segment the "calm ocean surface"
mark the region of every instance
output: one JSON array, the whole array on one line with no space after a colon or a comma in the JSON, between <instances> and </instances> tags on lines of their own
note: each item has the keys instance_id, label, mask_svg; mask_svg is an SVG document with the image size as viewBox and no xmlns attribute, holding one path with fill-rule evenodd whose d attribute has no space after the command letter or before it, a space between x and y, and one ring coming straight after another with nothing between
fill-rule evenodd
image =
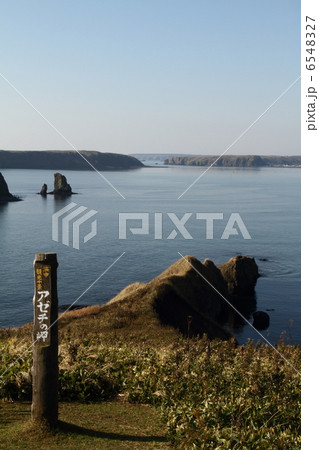
<instances>
[{"instance_id":1,"label":"calm ocean surface","mask_svg":"<svg viewBox=\"0 0 319 450\"><path fill-rule=\"evenodd\" d=\"M53 171L27 170L2 170L11 192L22 197L24 201L0 206L0 327L20 326L32 320L33 274L33 261L35 252L57 252L59 261L58 278L59 304L71 304L125 251L124 256L79 300L78 304L104 304L128 284L137 281L147 282L181 257L178 253L193 255L202 261L207 257L219 265L238 253L255 257L262 277L257 282L257 310L270 310L270 329L261 333L271 342L276 343L283 332L295 343L300 342L300 169L244 168L212 168L178 201L178 196L203 172L203 168L189 167L156 167L123 172L102 172L125 197L124 201L96 172L83 172L63 171L72 187L79 195L59 201L50 196L45 199L36 194L44 183L48 184L49 190L53 189ZM98 234L77 250L52 240L51 215L72 202L97 211ZM150 212L150 235L133 235L128 231L127 240L118 240L118 212ZM239 213L251 236L252 240L244 240L241 234L222 241L221 236L232 212ZM167 217L166 212L174 212L180 219L186 212L193 213L186 226L194 239L184 239L179 233L173 241L165 239L175 227ZM194 218L196 213L224 213L224 220L216 220L214 224L214 240L205 240L205 221ZM245 343L249 337L257 341L261 337L247 325L235 331L239 343ZM154 240L154 212L163 214L163 240ZM82 229L83 235L89 232L91 225L85 224ZM139 226L138 222L131 222L130 227ZM267 262L258 260L267 257Z\"/></svg>"}]
</instances>

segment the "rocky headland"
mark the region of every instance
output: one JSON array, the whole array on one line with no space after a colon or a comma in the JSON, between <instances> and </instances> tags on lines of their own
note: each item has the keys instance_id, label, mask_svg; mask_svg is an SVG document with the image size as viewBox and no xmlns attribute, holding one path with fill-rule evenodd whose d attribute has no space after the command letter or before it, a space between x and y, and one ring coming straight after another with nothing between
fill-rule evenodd
<instances>
[{"instance_id":1,"label":"rocky headland","mask_svg":"<svg viewBox=\"0 0 319 450\"><path fill-rule=\"evenodd\" d=\"M111 339L122 335L126 340L129 335L132 339L151 341L159 336L176 336L180 334L190 337L206 334L210 339L216 339L227 340L233 337L225 325L235 314L231 304L248 319L256 309L256 299L254 289L259 276L257 264L253 258L241 256L237 256L220 266L216 266L211 260L206 259L203 263L191 256L186 256L173 264L161 274L148 283L137 282L128 286L106 304L102 306L90 306L68 312L61 318L61 327L75 327L80 330L85 328L86 333L94 333L94 328L98 327L99 332ZM94 318L94 327L86 327L90 317Z\"/></svg>"},{"instance_id":2,"label":"rocky headland","mask_svg":"<svg viewBox=\"0 0 319 450\"><path fill-rule=\"evenodd\" d=\"M11 194L9 190L8 186L1 172L0 175L0 203L14 202L22 200L20 198Z\"/></svg>"},{"instance_id":3,"label":"rocky headland","mask_svg":"<svg viewBox=\"0 0 319 450\"><path fill-rule=\"evenodd\" d=\"M126 287L116 296L103 305L60 305L60 311L70 309L61 316L59 322L59 329L62 336L71 334L78 337L101 336L110 341L122 339L127 342L144 342L157 345L159 341L176 342L181 336L192 337L207 335L208 339L233 340L232 330L245 324L244 316L248 321L254 316L254 327L262 330L269 326L269 317L267 313L256 310L256 301L255 288L259 275L257 265L253 257L236 256L218 267L209 258L202 262L191 256L186 256L174 263L163 272L148 283L136 282ZM0 335L16 335L21 337L31 334L32 323L16 329L0 329ZM241 315L234 311L233 305Z\"/></svg>"}]
</instances>

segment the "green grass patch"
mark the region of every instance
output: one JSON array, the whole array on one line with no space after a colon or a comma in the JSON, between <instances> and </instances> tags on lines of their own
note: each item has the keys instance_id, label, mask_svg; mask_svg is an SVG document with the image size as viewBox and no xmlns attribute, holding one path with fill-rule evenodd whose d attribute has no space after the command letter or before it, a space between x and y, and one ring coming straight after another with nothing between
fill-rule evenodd
<instances>
[{"instance_id":1,"label":"green grass patch","mask_svg":"<svg viewBox=\"0 0 319 450\"><path fill-rule=\"evenodd\" d=\"M146 405L139 405L117 402L107 402L90 404L72 403L59 403L59 424L55 430L50 430L44 427L33 424L30 420L30 403L13 402L15 403L1 402L0 407L0 448L7 449L11 448L20 449L79 449L83 448L98 449L165 449L169 448L165 434L165 428L160 419L158 410Z\"/></svg>"}]
</instances>

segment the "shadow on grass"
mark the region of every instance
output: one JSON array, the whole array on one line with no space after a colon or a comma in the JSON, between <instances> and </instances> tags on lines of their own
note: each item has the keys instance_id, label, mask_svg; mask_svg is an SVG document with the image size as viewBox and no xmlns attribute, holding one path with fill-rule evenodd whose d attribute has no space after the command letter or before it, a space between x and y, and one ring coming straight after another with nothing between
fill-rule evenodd
<instances>
[{"instance_id":1,"label":"shadow on grass","mask_svg":"<svg viewBox=\"0 0 319 450\"><path fill-rule=\"evenodd\" d=\"M157 436L140 436L123 434L108 432L99 431L86 428L82 427L62 421L58 421L58 431L65 433L71 433L93 437L102 438L121 441L144 442L168 442L165 437Z\"/></svg>"},{"instance_id":2,"label":"shadow on grass","mask_svg":"<svg viewBox=\"0 0 319 450\"><path fill-rule=\"evenodd\" d=\"M9 404L9 408L6 408L5 411L2 411L2 407L0 404L0 421L1 425L8 425L12 423L17 422L29 417L30 415L30 407L26 406L25 409L20 409L14 408L14 404Z\"/></svg>"}]
</instances>

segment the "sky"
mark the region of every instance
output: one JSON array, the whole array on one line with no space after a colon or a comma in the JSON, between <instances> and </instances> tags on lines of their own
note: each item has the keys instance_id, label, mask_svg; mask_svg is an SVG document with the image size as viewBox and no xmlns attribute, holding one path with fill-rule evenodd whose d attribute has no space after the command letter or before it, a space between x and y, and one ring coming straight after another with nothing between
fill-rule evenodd
<instances>
[{"instance_id":1,"label":"sky","mask_svg":"<svg viewBox=\"0 0 319 450\"><path fill-rule=\"evenodd\" d=\"M75 148L128 154L135 153L181 153L218 155L225 151L300 75L300 3L295 0L240 1L190 0L56 0L0 1L0 60L0 72L67 140L62 138L0 75L0 149L11 150L71 149L70 142ZM229 154L269 154L292 155L300 154L300 80L229 150Z\"/></svg>"}]
</instances>

